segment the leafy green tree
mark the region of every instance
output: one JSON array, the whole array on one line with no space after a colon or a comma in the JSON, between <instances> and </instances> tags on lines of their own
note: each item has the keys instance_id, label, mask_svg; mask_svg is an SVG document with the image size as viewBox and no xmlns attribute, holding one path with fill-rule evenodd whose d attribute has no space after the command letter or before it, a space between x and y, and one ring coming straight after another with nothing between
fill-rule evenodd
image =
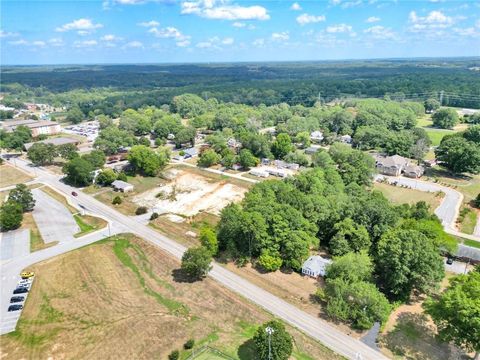
<instances>
[{"instance_id":1,"label":"leafy green tree","mask_svg":"<svg viewBox=\"0 0 480 360\"><path fill-rule=\"evenodd\" d=\"M63 159L70 160L78 156L77 148L75 144L69 143L68 144L64 144L57 146L57 149L58 155L62 157Z\"/></svg>"},{"instance_id":2,"label":"leafy green tree","mask_svg":"<svg viewBox=\"0 0 480 360\"><path fill-rule=\"evenodd\" d=\"M228 149L224 149L221 154L222 158L221 161L222 165L229 169L233 167L233 166L236 162L237 159L232 150Z\"/></svg>"},{"instance_id":3,"label":"leafy green tree","mask_svg":"<svg viewBox=\"0 0 480 360\"><path fill-rule=\"evenodd\" d=\"M299 151L295 151L288 154L284 157L284 160L289 163L295 163L301 166L308 166L309 162L308 158L303 152Z\"/></svg>"},{"instance_id":4,"label":"leafy green tree","mask_svg":"<svg viewBox=\"0 0 480 360\"><path fill-rule=\"evenodd\" d=\"M119 196L115 196L112 201L112 204L115 205L120 205L123 201L121 197Z\"/></svg>"},{"instance_id":5,"label":"leafy green tree","mask_svg":"<svg viewBox=\"0 0 480 360\"><path fill-rule=\"evenodd\" d=\"M472 142L467 140L463 137L458 135L447 135L442 140L440 144L435 151L435 154L438 160L448 169L456 173L470 172L475 174L480 172L480 146Z\"/></svg>"},{"instance_id":6,"label":"leafy green tree","mask_svg":"<svg viewBox=\"0 0 480 360\"><path fill-rule=\"evenodd\" d=\"M199 167L209 167L215 165L219 163L222 157L218 154L212 149L207 149L201 153L197 163Z\"/></svg>"},{"instance_id":7,"label":"leafy green tree","mask_svg":"<svg viewBox=\"0 0 480 360\"><path fill-rule=\"evenodd\" d=\"M200 235L199 237L201 245L207 249L208 249L212 256L216 255L218 251L218 242L215 230L209 226L205 225L200 230Z\"/></svg>"},{"instance_id":8,"label":"leafy green tree","mask_svg":"<svg viewBox=\"0 0 480 360\"><path fill-rule=\"evenodd\" d=\"M31 131L28 127L21 125L16 128L11 134L4 133L3 147L11 149L22 150L23 146L32 140L32 136Z\"/></svg>"},{"instance_id":9,"label":"leafy green tree","mask_svg":"<svg viewBox=\"0 0 480 360\"><path fill-rule=\"evenodd\" d=\"M259 158L270 158L272 155L270 148L270 144L268 138L264 135L250 132L246 132L241 134L240 139L243 148L251 151L253 155Z\"/></svg>"},{"instance_id":10,"label":"leafy green tree","mask_svg":"<svg viewBox=\"0 0 480 360\"><path fill-rule=\"evenodd\" d=\"M168 115L166 114L160 119L155 122L153 131L158 138L166 139L170 133L171 134L175 135L183 128L182 126L180 117L177 115Z\"/></svg>"},{"instance_id":11,"label":"leafy green tree","mask_svg":"<svg viewBox=\"0 0 480 360\"><path fill-rule=\"evenodd\" d=\"M480 208L480 192L475 199L473 201L475 207Z\"/></svg>"},{"instance_id":12,"label":"leafy green tree","mask_svg":"<svg viewBox=\"0 0 480 360\"><path fill-rule=\"evenodd\" d=\"M66 116L66 120L74 124L80 123L84 118L84 114L78 105L73 105L68 111Z\"/></svg>"},{"instance_id":13,"label":"leafy green tree","mask_svg":"<svg viewBox=\"0 0 480 360\"><path fill-rule=\"evenodd\" d=\"M439 101L435 99L431 98L425 100L424 104L425 110L429 112L434 111L435 111L440 108L441 105Z\"/></svg>"},{"instance_id":14,"label":"leafy green tree","mask_svg":"<svg viewBox=\"0 0 480 360\"><path fill-rule=\"evenodd\" d=\"M54 160L57 154L57 149L53 144L39 143L35 143L28 149L27 154L28 159L36 166L41 166L53 163Z\"/></svg>"},{"instance_id":15,"label":"leafy green tree","mask_svg":"<svg viewBox=\"0 0 480 360\"><path fill-rule=\"evenodd\" d=\"M207 275L211 268L211 260L212 256L210 252L207 248L201 246L200 247L188 248L185 252L182 257L181 268L187 275L193 278L197 279L201 279Z\"/></svg>"},{"instance_id":16,"label":"leafy green tree","mask_svg":"<svg viewBox=\"0 0 480 360\"><path fill-rule=\"evenodd\" d=\"M0 229L3 233L3 231L15 230L21 226L23 220L23 216L22 205L14 201L6 201L0 208Z\"/></svg>"},{"instance_id":17,"label":"leafy green tree","mask_svg":"<svg viewBox=\"0 0 480 360\"><path fill-rule=\"evenodd\" d=\"M458 122L459 118L457 113L454 109L448 108L444 108L446 109L441 109L434 113L432 117L433 123L434 126L439 128L446 129L450 129L454 127Z\"/></svg>"},{"instance_id":18,"label":"leafy green tree","mask_svg":"<svg viewBox=\"0 0 480 360\"><path fill-rule=\"evenodd\" d=\"M128 109L123 112L119 122L119 128L127 131L136 135L145 135L150 132L152 128L152 124L150 120L147 116L132 109Z\"/></svg>"},{"instance_id":19,"label":"leafy green tree","mask_svg":"<svg viewBox=\"0 0 480 360\"><path fill-rule=\"evenodd\" d=\"M196 129L192 127L187 127L180 130L179 130L175 136L175 144L177 148L179 148L184 144L188 143L192 146L194 146L195 145Z\"/></svg>"},{"instance_id":20,"label":"leafy green tree","mask_svg":"<svg viewBox=\"0 0 480 360\"><path fill-rule=\"evenodd\" d=\"M362 252L355 253L351 252L339 257L335 257L333 262L327 266L326 273L326 279L341 279L349 283L352 283L362 281L371 281L374 268L374 266L371 259L366 251L360 251Z\"/></svg>"},{"instance_id":21,"label":"leafy green tree","mask_svg":"<svg viewBox=\"0 0 480 360\"><path fill-rule=\"evenodd\" d=\"M276 254L271 251L267 250L263 250L259 258L258 259L258 264L265 270L269 272L273 272L274 271L279 270L282 265L283 261L279 254L278 253Z\"/></svg>"},{"instance_id":22,"label":"leafy green tree","mask_svg":"<svg viewBox=\"0 0 480 360\"><path fill-rule=\"evenodd\" d=\"M24 212L32 211L35 205L35 201L32 194L31 190L24 184L17 184L15 188L10 191L8 199L21 205L23 213Z\"/></svg>"},{"instance_id":23,"label":"leafy green tree","mask_svg":"<svg viewBox=\"0 0 480 360\"><path fill-rule=\"evenodd\" d=\"M241 166L246 169L257 166L259 162L259 159L254 156L249 149L242 149L239 154L239 155L238 159Z\"/></svg>"},{"instance_id":24,"label":"leafy green tree","mask_svg":"<svg viewBox=\"0 0 480 360\"><path fill-rule=\"evenodd\" d=\"M257 330L253 338L255 345L255 358L259 360L286 360L290 358L293 350L293 340L291 335L287 332L283 323L278 320L272 320L261 325ZM273 331L270 336L267 332L267 328L272 329ZM271 351L271 358L269 358L269 347Z\"/></svg>"},{"instance_id":25,"label":"leafy green tree","mask_svg":"<svg viewBox=\"0 0 480 360\"><path fill-rule=\"evenodd\" d=\"M169 159L168 152L164 151L155 151L143 145L134 145L131 149L128 155L128 159L130 163L133 167L135 171L142 174L146 176L154 176L167 165Z\"/></svg>"},{"instance_id":26,"label":"leafy green tree","mask_svg":"<svg viewBox=\"0 0 480 360\"><path fill-rule=\"evenodd\" d=\"M478 146L480 146L480 123L479 125L475 125L471 126L461 134L467 140L474 143Z\"/></svg>"},{"instance_id":27,"label":"leafy green tree","mask_svg":"<svg viewBox=\"0 0 480 360\"><path fill-rule=\"evenodd\" d=\"M63 166L63 171L66 176L66 181L71 184L77 186L87 186L91 184L93 180L93 172L95 169L93 165L82 157L72 159Z\"/></svg>"},{"instance_id":28,"label":"leafy green tree","mask_svg":"<svg viewBox=\"0 0 480 360\"><path fill-rule=\"evenodd\" d=\"M106 168L101 171L97 176L95 180L97 184L103 185L104 186L108 186L112 184L117 178L117 174L111 169L110 168Z\"/></svg>"},{"instance_id":29,"label":"leafy green tree","mask_svg":"<svg viewBox=\"0 0 480 360\"><path fill-rule=\"evenodd\" d=\"M323 150L319 150L319 151L313 154L312 157L312 162L315 167L319 167L323 168L334 165L335 164L328 152L327 152Z\"/></svg>"},{"instance_id":30,"label":"leafy green tree","mask_svg":"<svg viewBox=\"0 0 480 360\"><path fill-rule=\"evenodd\" d=\"M115 126L111 126L104 129L100 131L98 136L94 143L94 147L103 151L105 154L110 155L118 153L122 147L128 147L133 145L136 143L136 139L132 134L127 131L119 129Z\"/></svg>"},{"instance_id":31,"label":"leafy green tree","mask_svg":"<svg viewBox=\"0 0 480 360\"><path fill-rule=\"evenodd\" d=\"M178 360L180 357L180 352L177 350L172 351L168 356L168 359L171 360Z\"/></svg>"},{"instance_id":32,"label":"leafy green tree","mask_svg":"<svg viewBox=\"0 0 480 360\"><path fill-rule=\"evenodd\" d=\"M364 250L369 250L371 243L367 229L362 225L357 224L349 217L334 225L335 234L330 241L329 246L329 250L334 256L343 255L352 251L357 252Z\"/></svg>"},{"instance_id":33,"label":"leafy green tree","mask_svg":"<svg viewBox=\"0 0 480 360\"><path fill-rule=\"evenodd\" d=\"M433 298L427 299L424 305L427 314L431 316L437 327L440 336L443 341L452 342L468 351L476 351L475 359L478 359L480 355L480 321L479 317L480 305L480 267L477 266L476 270L471 272L466 275L459 275L451 279L448 287L437 299Z\"/></svg>"},{"instance_id":34,"label":"leafy green tree","mask_svg":"<svg viewBox=\"0 0 480 360\"><path fill-rule=\"evenodd\" d=\"M418 231L414 230L406 230L397 228L391 230L384 234L378 243L377 248L376 261L378 281L385 294L392 299L407 300L410 296L413 290L422 293L428 292L437 286L444 276L444 269L443 260L439 254L438 250L433 241Z\"/></svg>"},{"instance_id":35,"label":"leafy green tree","mask_svg":"<svg viewBox=\"0 0 480 360\"><path fill-rule=\"evenodd\" d=\"M99 115L96 120L99 122L99 127L101 130L109 127L114 125L113 121L109 116L103 115Z\"/></svg>"},{"instance_id":36,"label":"leafy green tree","mask_svg":"<svg viewBox=\"0 0 480 360\"><path fill-rule=\"evenodd\" d=\"M271 150L276 159L282 159L289 153L294 150L294 147L292 143L291 139L289 135L285 133L281 133L277 135L276 139L272 144Z\"/></svg>"},{"instance_id":37,"label":"leafy green tree","mask_svg":"<svg viewBox=\"0 0 480 360\"><path fill-rule=\"evenodd\" d=\"M299 133L298 133L295 138L295 142L301 144L301 147L304 148L308 148L311 144L310 134L308 131L304 131Z\"/></svg>"},{"instance_id":38,"label":"leafy green tree","mask_svg":"<svg viewBox=\"0 0 480 360\"><path fill-rule=\"evenodd\" d=\"M361 151L353 149L343 144L333 144L329 150L329 154L338 167L338 170L345 184L356 183L360 185L370 185L375 171L375 161L370 155L366 154Z\"/></svg>"},{"instance_id":39,"label":"leafy green tree","mask_svg":"<svg viewBox=\"0 0 480 360\"><path fill-rule=\"evenodd\" d=\"M82 156L83 159L87 161L96 169L102 168L105 163L106 159L105 153L101 150L92 150L91 152Z\"/></svg>"},{"instance_id":40,"label":"leafy green tree","mask_svg":"<svg viewBox=\"0 0 480 360\"><path fill-rule=\"evenodd\" d=\"M182 94L184 95L175 96L172 101L171 106L172 111L180 114L183 118L194 117L200 115L205 112L206 108L206 104L204 100L198 96L193 94Z\"/></svg>"}]
</instances>

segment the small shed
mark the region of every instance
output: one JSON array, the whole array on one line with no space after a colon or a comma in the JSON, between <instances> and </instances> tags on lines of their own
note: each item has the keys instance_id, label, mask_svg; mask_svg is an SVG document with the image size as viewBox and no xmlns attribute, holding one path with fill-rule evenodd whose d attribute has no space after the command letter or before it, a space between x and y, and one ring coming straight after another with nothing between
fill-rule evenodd
<instances>
[{"instance_id":1,"label":"small shed","mask_svg":"<svg viewBox=\"0 0 480 360\"><path fill-rule=\"evenodd\" d=\"M191 158L197 156L198 154L197 150L193 147L192 147L184 150L184 159Z\"/></svg>"},{"instance_id":2,"label":"small shed","mask_svg":"<svg viewBox=\"0 0 480 360\"><path fill-rule=\"evenodd\" d=\"M115 180L112 184L113 187L115 191L125 192L129 192L134 190L134 186L133 185L128 183L121 180Z\"/></svg>"},{"instance_id":3,"label":"small shed","mask_svg":"<svg viewBox=\"0 0 480 360\"><path fill-rule=\"evenodd\" d=\"M302 266L302 274L312 277L316 278L319 276L325 276L326 268L332 261L324 258L318 255L313 255L306 260Z\"/></svg>"}]
</instances>

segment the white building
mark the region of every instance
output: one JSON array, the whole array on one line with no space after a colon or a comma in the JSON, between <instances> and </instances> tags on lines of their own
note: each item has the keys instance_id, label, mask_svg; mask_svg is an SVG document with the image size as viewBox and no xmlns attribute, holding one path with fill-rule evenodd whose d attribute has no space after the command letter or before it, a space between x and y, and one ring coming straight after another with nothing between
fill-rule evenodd
<instances>
[{"instance_id":1,"label":"white building","mask_svg":"<svg viewBox=\"0 0 480 360\"><path fill-rule=\"evenodd\" d=\"M310 137L311 141L320 143L321 142L323 141L324 137L322 132L317 130L318 131L315 131L311 132Z\"/></svg>"},{"instance_id":2,"label":"white building","mask_svg":"<svg viewBox=\"0 0 480 360\"><path fill-rule=\"evenodd\" d=\"M253 169L249 171L249 175L250 174L254 176L261 177L265 177L263 178L269 177L269 173L266 171L258 169Z\"/></svg>"},{"instance_id":3,"label":"white building","mask_svg":"<svg viewBox=\"0 0 480 360\"><path fill-rule=\"evenodd\" d=\"M119 180L115 180L112 184L114 190L124 192L129 192L134 190L134 186L133 185L123 181Z\"/></svg>"},{"instance_id":4,"label":"white building","mask_svg":"<svg viewBox=\"0 0 480 360\"><path fill-rule=\"evenodd\" d=\"M327 267L332 261L328 259L323 258L318 255L313 255L306 260L302 266L302 274L312 277L316 278L319 276L325 276Z\"/></svg>"}]
</instances>

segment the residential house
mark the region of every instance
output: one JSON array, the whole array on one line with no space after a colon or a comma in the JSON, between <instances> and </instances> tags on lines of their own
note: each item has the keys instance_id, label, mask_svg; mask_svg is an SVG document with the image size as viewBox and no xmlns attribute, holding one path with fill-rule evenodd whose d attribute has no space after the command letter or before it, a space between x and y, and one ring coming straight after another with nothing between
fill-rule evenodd
<instances>
[{"instance_id":1,"label":"residential house","mask_svg":"<svg viewBox=\"0 0 480 360\"><path fill-rule=\"evenodd\" d=\"M393 176L397 176L401 175L405 168L409 163L408 159L398 155L393 155L395 156L385 157L386 158L380 157L378 158L376 166L378 170L381 174Z\"/></svg>"},{"instance_id":2,"label":"residential house","mask_svg":"<svg viewBox=\"0 0 480 360\"><path fill-rule=\"evenodd\" d=\"M112 187L113 187L115 191L125 192L129 192L134 190L134 186L133 185L128 183L121 180L116 180L112 183Z\"/></svg>"},{"instance_id":3,"label":"residential house","mask_svg":"<svg viewBox=\"0 0 480 360\"><path fill-rule=\"evenodd\" d=\"M311 146L311 147L306 148L305 150L305 154L310 155L312 155L316 153L321 149L318 147Z\"/></svg>"},{"instance_id":4,"label":"residential house","mask_svg":"<svg viewBox=\"0 0 480 360\"><path fill-rule=\"evenodd\" d=\"M412 165L410 164L411 165L406 166L403 173L405 174L403 175L411 178L418 178L422 176L424 172L424 168L421 166Z\"/></svg>"},{"instance_id":5,"label":"residential house","mask_svg":"<svg viewBox=\"0 0 480 360\"><path fill-rule=\"evenodd\" d=\"M189 148L188 148L182 151L184 151L184 159L192 158L198 155L198 154L197 150L193 147Z\"/></svg>"},{"instance_id":6,"label":"residential house","mask_svg":"<svg viewBox=\"0 0 480 360\"><path fill-rule=\"evenodd\" d=\"M325 276L327 267L332 261L324 258L318 255L313 255L308 258L302 265L302 274L315 278L321 276Z\"/></svg>"},{"instance_id":7,"label":"residential house","mask_svg":"<svg viewBox=\"0 0 480 360\"><path fill-rule=\"evenodd\" d=\"M340 137L340 141L343 143L347 144L351 144L352 142L352 137L349 135L343 135Z\"/></svg>"},{"instance_id":8,"label":"residential house","mask_svg":"<svg viewBox=\"0 0 480 360\"><path fill-rule=\"evenodd\" d=\"M266 171L258 169L253 169L249 171L249 175L250 174L254 176L261 177L265 177L263 178L269 177L270 174Z\"/></svg>"},{"instance_id":9,"label":"residential house","mask_svg":"<svg viewBox=\"0 0 480 360\"><path fill-rule=\"evenodd\" d=\"M324 137L322 132L317 130L318 131L315 131L311 132L310 137L311 141L319 143L323 141Z\"/></svg>"}]
</instances>

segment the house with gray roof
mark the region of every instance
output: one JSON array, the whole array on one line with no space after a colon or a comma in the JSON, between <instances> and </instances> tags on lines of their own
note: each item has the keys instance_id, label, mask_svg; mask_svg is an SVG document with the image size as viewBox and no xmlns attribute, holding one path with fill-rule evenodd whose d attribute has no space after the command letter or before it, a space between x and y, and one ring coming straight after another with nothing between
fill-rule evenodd
<instances>
[{"instance_id":1,"label":"house with gray roof","mask_svg":"<svg viewBox=\"0 0 480 360\"><path fill-rule=\"evenodd\" d=\"M315 278L319 276L325 276L327 266L333 261L322 257L318 255L313 255L308 258L302 265L302 274Z\"/></svg>"},{"instance_id":2,"label":"house with gray roof","mask_svg":"<svg viewBox=\"0 0 480 360\"><path fill-rule=\"evenodd\" d=\"M387 157L383 158L378 158L376 166L379 173L392 176L400 176L409 163L409 160L401 156L397 155Z\"/></svg>"},{"instance_id":3,"label":"house with gray roof","mask_svg":"<svg viewBox=\"0 0 480 360\"><path fill-rule=\"evenodd\" d=\"M418 178L422 176L424 172L424 168L421 166L413 165L410 165L406 166L403 173L404 173L404 176L412 178Z\"/></svg>"},{"instance_id":4,"label":"house with gray roof","mask_svg":"<svg viewBox=\"0 0 480 360\"><path fill-rule=\"evenodd\" d=\"M134 190L134 186L133 185L128 183L121 180L116 180L112 183L112 187L113 187L115 191L125 192L129 192Z\"/></svg>"}]
</instances>

